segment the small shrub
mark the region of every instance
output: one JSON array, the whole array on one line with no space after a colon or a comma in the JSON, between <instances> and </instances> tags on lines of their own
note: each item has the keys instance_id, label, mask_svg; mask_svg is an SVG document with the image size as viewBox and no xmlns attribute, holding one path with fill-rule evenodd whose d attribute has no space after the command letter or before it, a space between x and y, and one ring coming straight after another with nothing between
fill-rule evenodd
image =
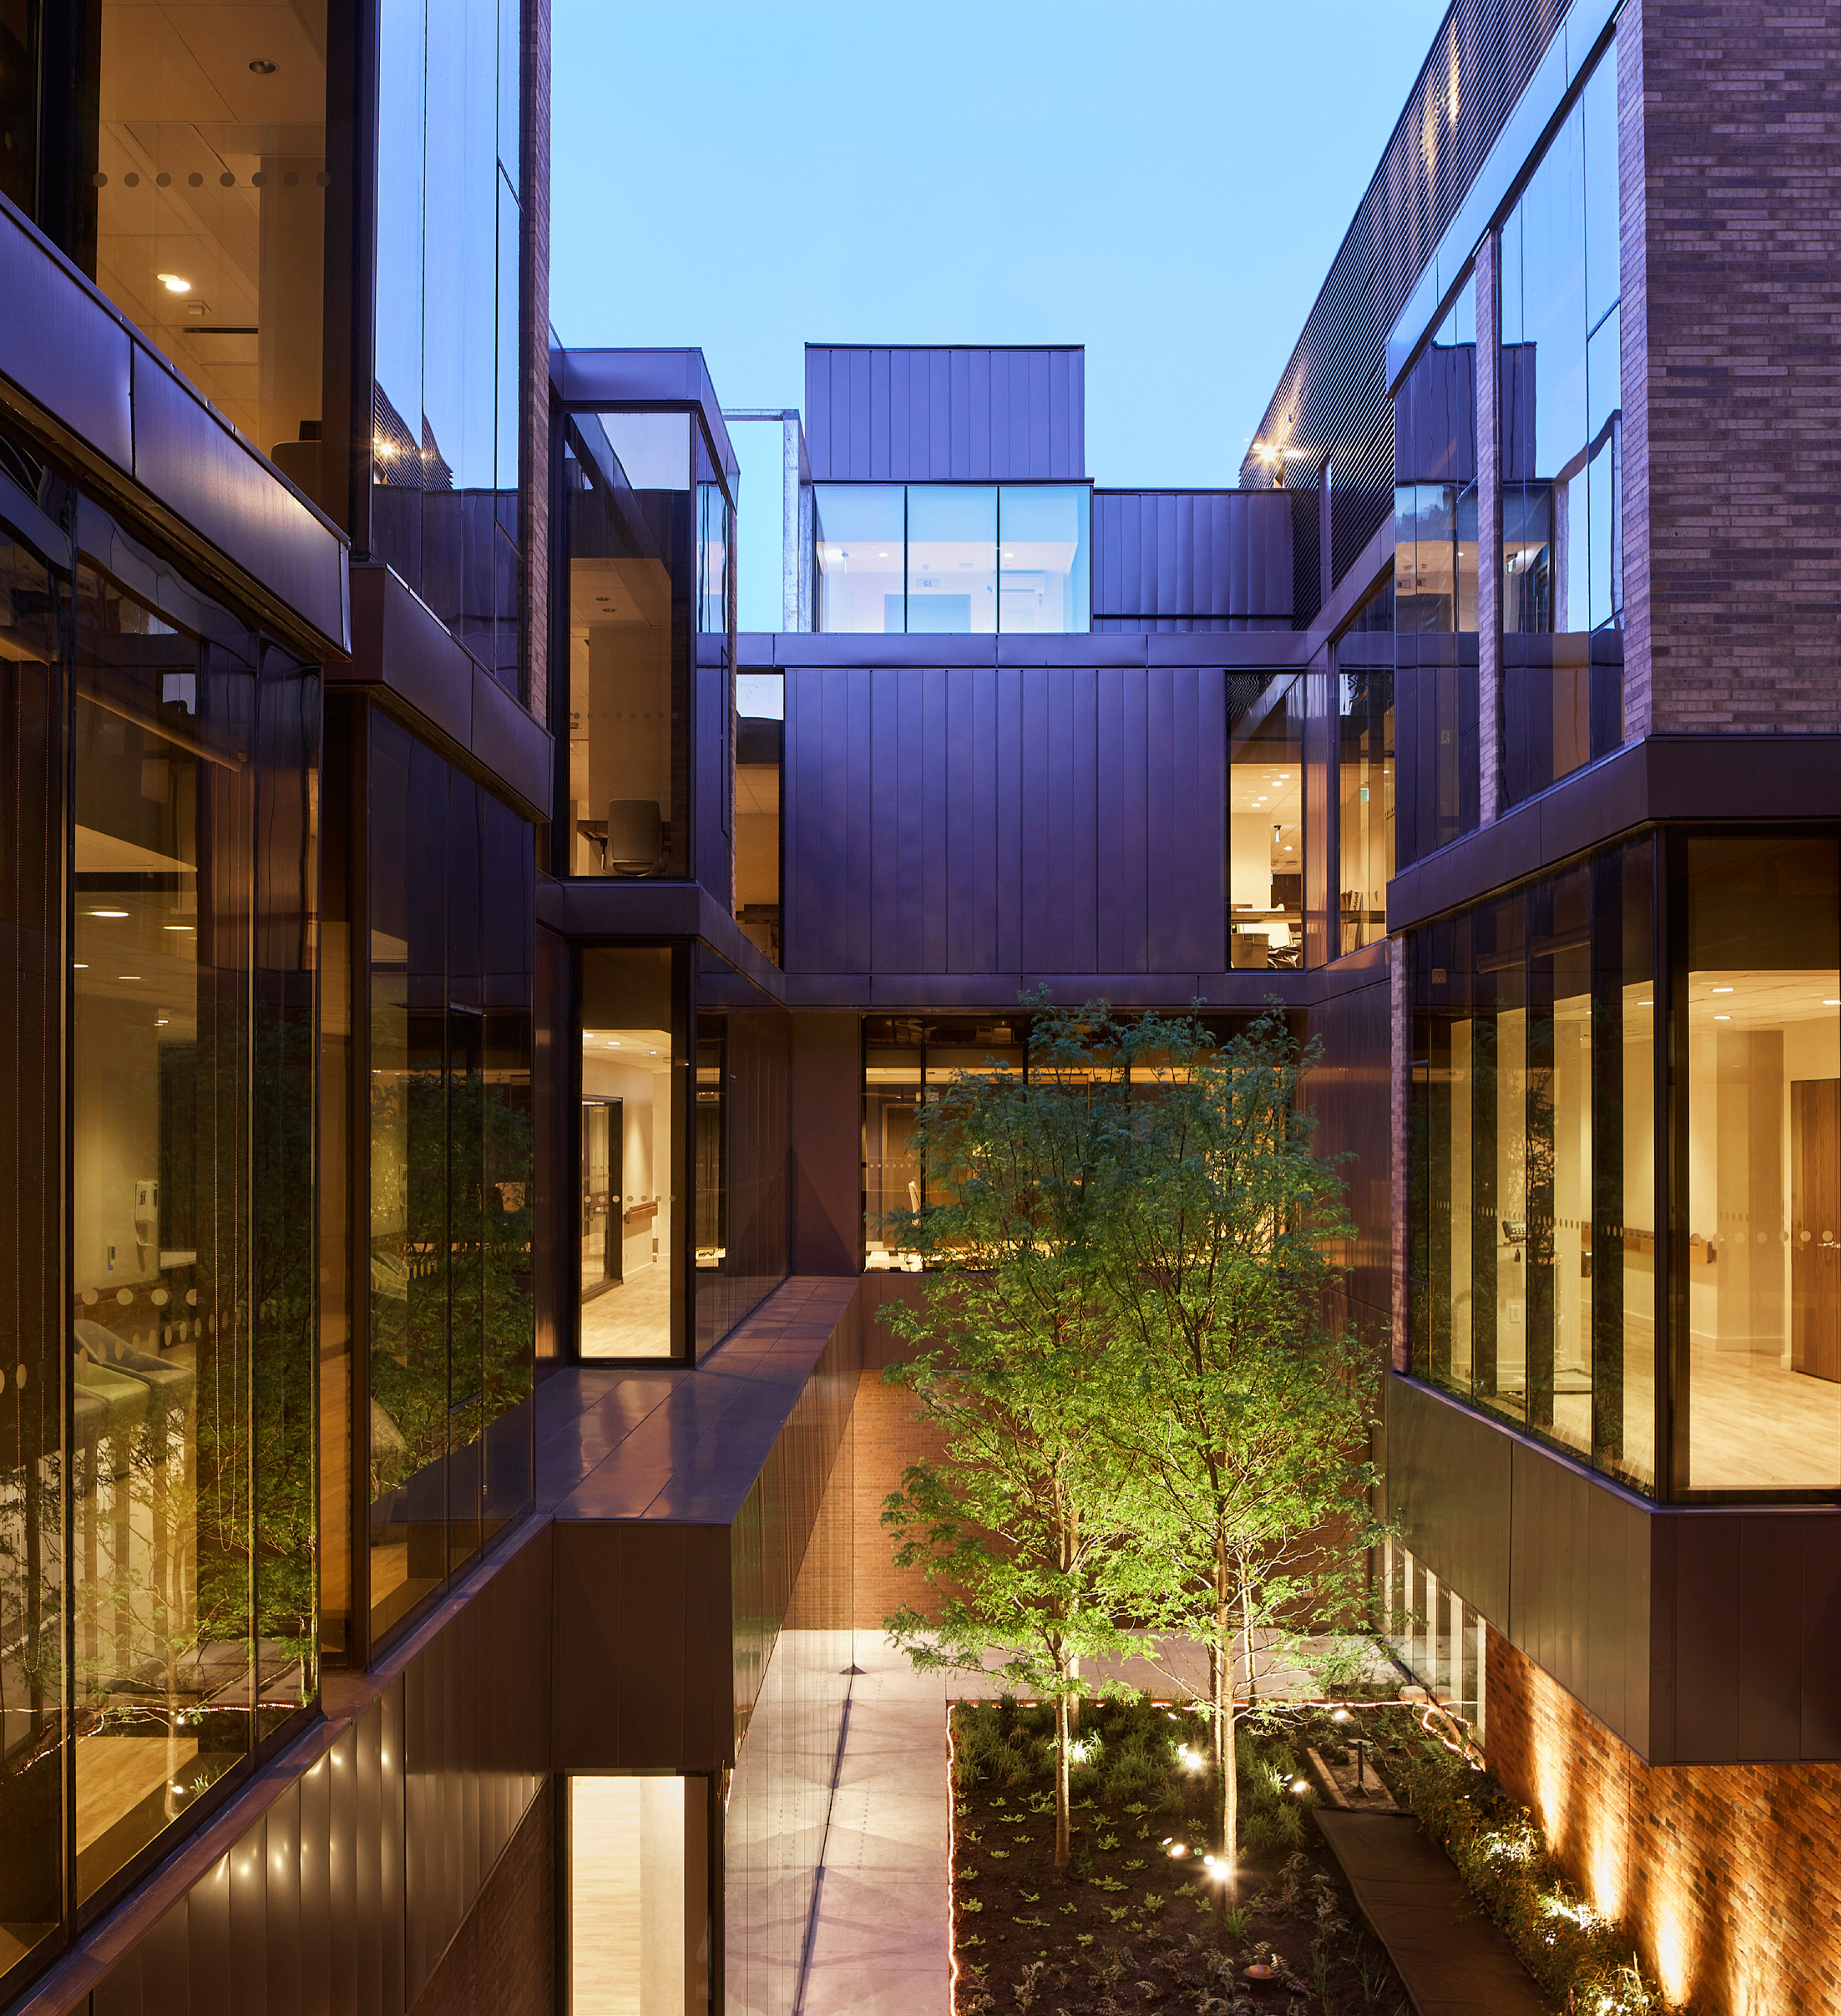
<instances>
[{"instance_id":1,"label":"small shrub","mask_svg":"<svg viewBox=\"0 0 1841 2016\"><path fill-rule=\"evenodd\" d=\"M1625 1927L1596 1913L1554 1861L1532 1814L1512 1801L1494 1780L1473 1769L1440 1744L1426 1744L1400 1773L1408 1802L1426 1832L1440 1845L1495 1923L1505 1932L1531 1975L1553 2000L1595 2016L1670 2016L1670 2008L1658 1986L1644 1975Z\"/></svg>"}]
</instances>

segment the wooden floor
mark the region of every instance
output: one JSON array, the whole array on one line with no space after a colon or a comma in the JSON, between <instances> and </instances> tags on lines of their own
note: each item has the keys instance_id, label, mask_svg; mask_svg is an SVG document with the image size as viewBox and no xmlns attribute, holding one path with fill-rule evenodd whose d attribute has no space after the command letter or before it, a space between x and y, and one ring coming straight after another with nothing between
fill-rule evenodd
<instances>
[{"instance_id":1,"label":"wooden floor","mask_svg":"<svg viewBox=\"0 0 1841 2016\"><path fill-rule=\"evenodd\" d=\"M669 1356L671 1350L671 1267L663 1261L649 1263L581 1305L581 1348L584 1359Z\"/></svg>"},{"instance_id":2,"label":"wooden floor","mask_svg":"<svg viewBox=\"0 0 1841 2016\"><path fill-rule=\"evenodd\" d=\"M99 1735L83 1737L76 1748L77 1849L80 1856L124 1816L180 1775L199 1751L196 1739L145 1736L118 1737Z\"/></svg>"},{"instance_id":3,"label":"wooden floor","mask_svg":"<svg viewBox=\"0 0 1841 2016\"><path fill-rule=\"evenodd\" d=\"M1841 1487L1841 1384L1789 1370L1771 1355L1718 1351L1696 1342L1691 1350L1690 1477L1685 1481L1693 1488L1739 1489L1832 1489Z\"/></svg>"}]
</instances>

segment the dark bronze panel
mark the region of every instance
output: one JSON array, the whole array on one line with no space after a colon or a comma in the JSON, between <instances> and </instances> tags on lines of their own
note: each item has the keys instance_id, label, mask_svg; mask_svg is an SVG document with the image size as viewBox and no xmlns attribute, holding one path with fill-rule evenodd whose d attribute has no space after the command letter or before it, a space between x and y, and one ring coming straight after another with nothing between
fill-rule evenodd
<instances>
[{"instance_id":1,"label":"dark bronze panel","mask_svg":"<svg viewBox=\"0 0 1841 2016\"><path fill-rule=\"evenodd\" d=\"M1674 1521L1677 1574L1675 1741L1673 1762L1733 1762L1739 1755L1740 1717L1736 1636L1739 1626L1740 1518L1735 1514L1677 1515Z\"/></svg>"},{"instance_id":2,"label":"dark bronze panel","mask_svg":"<svg viewBox=\"0 0 1841 2016\"><path fill-rule=\"evenodd\" d=\"M136 344L133 357L134 476L159 500L300 616L340 653L348 648L350 638L346 553L342 539L149 351Z\"/></svg>"},{"instance_id":3,"label":"dark bronze panel","mask_svg":"<svg viewBox=\"0 0 1841 2016\"><path fill-rule=\"evenodd\" d=\"M131 337L113 312L92 296L85 283L10 209L0 211L0 297L8 306L0 321L0 373L67 428L126 472L133 469Z\"/></svg>"},{"instance_id":4,"label":"dark bronze panel","mask_svg":"<svg viewBox=\"0 0 1841 2016\"><path fill-rule=\"evenodd\" d=\"M1756 1514L1741 1526L1739 1574L1739 1622L1733 1643L1737 1666L1739 1755L1742 1761L1773 1762L1800 1755L1801 1603L1804 1546L1809 1522L1795 1514Z\"/></svg>"},{"instance_id":5,"label":"dark bronze panel","mask_svg":"<svg viewBox=\"0 0 1841 2016\"><path fill-rule=\"evenodd\" d=\"M1445 1401L1415 1382L1390 1375L1385 1384L1387 1509L1400 1525L1401 1540L1440 1578L1507 1634L1510 1633L1510 1438L1476 1416Z\"/></svg>"}]
</instances>

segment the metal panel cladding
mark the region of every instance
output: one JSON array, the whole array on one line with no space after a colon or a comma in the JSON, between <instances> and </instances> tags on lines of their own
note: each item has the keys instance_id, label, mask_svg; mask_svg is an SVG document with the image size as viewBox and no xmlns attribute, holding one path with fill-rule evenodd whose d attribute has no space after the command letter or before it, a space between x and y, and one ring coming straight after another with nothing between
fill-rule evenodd
<instances>
[{"instance_id":1,"label":"metal panel cladding","mask_svg":"<svg viewBox=\"0 0 1841 2016\"><path fill-rule=\"evenodd\" d=\"M1453 0L1320 292L1241 470L1242 488L1262 488L1271 481L1271 464L1256 451L1260 445L1283 446L1293 487L1315 487L1325 461L1332 465L1332 578L1339 580L1393 509L1393 440L1385 359L1386 336L1568 9L1568 0Z\"/></svg>"},{"instance_id":2,"label":"metal panel cladding","mask_svg":"<svg viewBox=\"0 0 1841 2016\"><path fill-rule=\"evenodd\" d=\"M1073 480L1084 476L1083 347L1005 347L807 345L805 421L811 474L815 481L908 481Z\"/></svg>"}]
</instances>

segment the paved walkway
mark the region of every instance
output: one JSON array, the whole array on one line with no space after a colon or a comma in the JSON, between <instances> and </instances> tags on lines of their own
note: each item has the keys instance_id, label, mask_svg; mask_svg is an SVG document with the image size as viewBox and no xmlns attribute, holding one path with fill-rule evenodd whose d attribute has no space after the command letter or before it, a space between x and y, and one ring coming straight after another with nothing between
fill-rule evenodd
<instances>
[{"instance_id":1,"label":"paved walkway","mask_svg":"<svg viewBox=\"0 0 1841 2016\"><path fill-rule=\"evenodd\" d=\"M948 2016L951 2007L947 1719L947 1676L915 1674L905 1655L892 1651L878 1634L859 1633L857 1663L866 1670L852 1681L848 1724L825 1845L818 1913L802 2016ZM963 1691L963 1677L954 1676L954 1693Z\"/></svg>"},{"instance_id":2,"label":"paved walkway","mask_svg":"<svg viewBox=\"0 0 1841 2016\"><path fill-rule=\"evenodd\" d=\"M947 1708L948 1701L997 1697L1002 1684L961 1672L919 1674L881 1635L863 1630L856 1635L858 1675L851 1683L848 1723L822 1851L821 1883L801 2016L948 2016L951 2006ZM1320 1686L1312 1675L1268 1661L1261 1651L1261 1692L1314 1695ZM1118 1676L1156 1693L1170 1684L1149 1661L1130 1660L1118 1668ZM1206 1661L1198 1647L1181 1647L1172 1661L1193 1685L1200 1685Z\"/></svg>"},{"instance_id":3,"label":"paved walkway","mask_svg":"<svg viewBox=\"0 0 1841 2016\"><path fill-rule=\"evenodd\" d=\"M1469 1895L1451 1862L1408 1816L1319 1809L1317 1822L1350 1884L1363 1915L1386 1949L1420 2016L1542 2016L1546 2005L1504 1935Z\"/></svg>"}]
</instances>

